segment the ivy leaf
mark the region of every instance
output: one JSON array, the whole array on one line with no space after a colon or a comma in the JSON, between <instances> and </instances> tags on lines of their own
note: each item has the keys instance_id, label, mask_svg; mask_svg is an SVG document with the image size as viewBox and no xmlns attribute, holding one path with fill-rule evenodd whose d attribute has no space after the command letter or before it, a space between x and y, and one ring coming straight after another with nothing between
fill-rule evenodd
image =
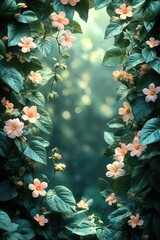
<instances>
[{"instance_id":1,"label":"ivy leaf","mask_svg":"<svg viewBox=\"0 0 160 240\"><path fill-rule=\"evenodd\" d=\"M46 157L46 149L42 146L41 141L39 144L39 141L35 140L30 140L25 149L23 152L24 155L29 158L33 160L34 161L44 164L48 163L47 162Z\"/></svg>"},{"instance_id":2,"label":"ivy leaf","mask_svg":"<svg viewBox=\"0 0 160 240\"><path fill-rule=\"evenodd\" d=\"M28 25L25 25L21 23L18 24L17 22L17 24L9 23L7 27L8 29L8 46L13 46L17 45L20 41L22 37L26 36L27 38L29 35L29 29Z\"/></svg>"},{"instance_id":3,"label":"ivy leaf","mask_svg":"<svg viewBox=\"0 0 160 240\"><path fill-rule=\"evenodd\" d=\"M154 107L153 103L149 102L146 102L144 98L145 97L141 97L137 98L134 102L133 100L132 106L132 108L133 114L134 116L137 121L140 121L147 117L154 111Z\"/></svg>"},{"instance_id":4,"label":"ivy leaf","mask_svg":"<svg viewBox=\"0 0 160 240\"><path fill-rule=\"evenodd\" d=\"M46 111L41 108L37 108L39 109L37 110L40 115L40 117L36 122L36 127L37 127L42 131L48 134L52 133L53 125L51 119L49 115Z\"/></svg>"},{"instance_id":5,"label":"ivy leaf","mask_svg":"<svg viewBox=\"0 0 160 240\"><path fill-rule=\"evenodd\" d=\"M149 2L148 1L147 6L144 10L144 14L143 12L144 16L144 19L149 22L154 17L160 13L160 2L158 1L152 1L154 2Z\"/></svg>"},{"instance_id":6,"label":"ivy leaf","mask_svg":"<svg viewBox=\"0 0 160 240\"><path fill-rule=\"evenodd\" d=\"M19 22L24 23L28 23L33 22L39 19L37 17L36 15L33 11L27 10L25 11L24 12L19 15L21 16L16 17L16 20Z\"/></svg>"},{"instance_id":7,"label":"ivy leaf","mask_svg":"<svg viewBox=\"0 0 160 240\"><path fill-rule=\"evenodd\" d=\"M123 22L121 20L117 19L118 20L114 20L110 22L106 29L105 34L105 39L107 39L120 34L123 30Z\"/></svg>"},{"instance_id":8,"label":"ivy leaf","mask_svg":"<svg viewBox=\"0 0 160 240\"><path fill-rule=\"evenodd\" d=\"M144 48L142 51L142 55L146 63L148 63L152 61L156 58L156 51L154 49Z\"/></svg>"},{"instance_id":9,"label":"ivy leaf","mask_svg":"<svg viewBox=\"0 0 160 240\"><path fill-rule=\"evenodd\" d=\"M123 48L121 48L117 46L112 46L114 47L109 48L106 52L102 62L102 65L109 66L120 66L124 64L127 58L126 54L126 50Z\"/></svg>"},{"instance_id":10,"label":"ivy leaf","mask_svg":"<svg viewBox=\"0 0 160 240\"><path fill-rule=\"evenodd\" d=\"M111 132L106 132L105 130L104 134L104 138L107 144L112 145L113 144L115 140L114 139L114 134Z\"/></svg>"},{"instance_id":11,"label":"ivy leaf","mask_svg":"<svg viewBox=\"0 0 160 240\"><path fill-rule=\"evenodd\" d=\"M144 21L144 25L147 31L149 32L153 27L155 23L155 21L148 21L150 22Z\"/></svg>"},{"instance_id":12,"label":"ivy leaf","mask_svg":"<svg viewBox=\"0 0 160 240\"><path fill-rule=\"evenodd\" d=\"M108 5L111 1L112 0L94 0L95 9L97 10L102 8Z\"/></svg>"},{"instance_id":13,"label":"ivy leaf","mask_svg":"<svg viewBox=\"0 0 160 240\"><path fill-rule=\"evenodd\" d=\"M18 195L18 193L15 189L13 184L10 184L12 183L8 180L1 182L0 185L0 201L3 202L8 201L14 198Z\"/></svg>"},{"instance_id":14,"label":"ivy leaf","mask_svg":"<svg viewBox=\"0 0 160 240\"><path fill-rule=\"evenodd\" d=\"M40 52L41 52L44 57L47 57L51 52L53 48L53 38L50 36L45 37L47 38L38 38L36 41L37 47Z\"/></svg>"},{"instance_id":15,"label":"ivy leaf","mask_svg":"<svg viewBox=\"0 0 160 240\"><path fill-rule=\"evenodd\" d=\"M127 60L126 65L126 71L127 71L141 63L145 62L144 61L142 54L138 53L133 53L135 54L130 55Z\"/></svg>"},{"instance_id":16,"label":"ivy leaf","mask_svg":"<svg viewBox=\"0 0 160 240\"><path fill-rule=\"evenodd\" d=\"M131 89L129 89L126 85L122 84L122 86L121 84L117 91L117 95L116 97L117 99L116 98L117 102L118 102L125 98L131 91Z\"/></svg>"},{"instance_id":17,"label":"ivy leaf","mask_svg":"<svg viewBox=\"0 0 160 240\"><path fill-rule=\"evenodd\" d=\"M27 99L32 102L37 104L38 105L43 107L45 104L45 99L42 93L40 92L38 92L34 91L36 92L31 92L26 94L25 96L24 94L24 98Z\"/></svg>"},{"instance_id":18,"label":"ivy leaf","mask_svg":"<svg viewBox=\"0 0 160 240\"><path fill-rule=\"evenodd\" d=\"M14 68L5 67L1 65L0 66L0 77L5 84L6 84L12 89L16 92L19 93L21 91L23 84L22 75Z\"/></svg>"},{"instance_id":19,"label":"ivy leaf","mask_svg":"<svg viewBox=\"0 0 160 240\"><path fill-rule=\"evenodd\" d=\"M149 120L144 124L144 125L141 131L140 136L140 141L141 145L145 145L156 142L160 141L160 119L158 118L153 118Z\"/></svg>"},{"instance_id":20,"label":"ivy leaf","mask_svg":"<svg viewBox=\"0 0 160 240\"><path fill-rule=\"evenodd\" d=\"M75 211L75 208L76 202L71 191L67 188L63 186L57 186L52 190L50 190L47 192L46 199L48 205L53 211L58 212L64 213L68 212Z\"/></svg>"},{"instance_id":21,"label":"ivy leaf","mask_svg":"<svg viewBox=\"0 0 160 240\"><path fill-rule=\"evenodd\" d=\"M71 5L67 4L67 5L62 4L59 0L54 0L53 3L53 8L56 13L58 13L62 11L65 12L67 18L72 19L74 14L74 9Z\"/></svg>"}]
</instances>

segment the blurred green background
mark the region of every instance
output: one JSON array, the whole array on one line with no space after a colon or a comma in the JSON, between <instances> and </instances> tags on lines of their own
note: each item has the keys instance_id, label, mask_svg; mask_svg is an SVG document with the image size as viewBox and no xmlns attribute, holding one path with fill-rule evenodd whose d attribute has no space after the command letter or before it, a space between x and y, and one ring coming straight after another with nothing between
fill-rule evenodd
<instances>
[{"instance_id":1,"label":"blurred green background","mask_svg":"<svg viewBox=\"0 0 160 240\"><path fill-rule=\"evenodd\" d=\"M110 21L105 9L96 11L94 9L90 10L88 23L83 22L76 14L75 20L79 22L82 28L83 34L76 34L77 41L73 45L72 49L67 52L72 56L67 61L68 69L63 72L62 76L64 80L63 83L59 83L54 87L60 97L50 101L47 106L49 112L53 118L54 126L53 134L51 138L51 147L58 147L59 151L63 157L62 162L67 165L65 172L56 172L55 184L62 184L69 188L74 194L78 202L82 197L93 198L98 205L104 202L99 196L98 187L98 178L101 177L105 178L106 167L106 158L103 154L105 150L106 146L103 136L104 131L107 129L106 123L116 114L117 110L115 99L115 91L117 86L112 77L113 68L108 68L101 65L105 51L113 44L112 40L105 40L104 37L105 28ZM54 64L52 60L50 67Z\"/></svg>"}]
</instances>

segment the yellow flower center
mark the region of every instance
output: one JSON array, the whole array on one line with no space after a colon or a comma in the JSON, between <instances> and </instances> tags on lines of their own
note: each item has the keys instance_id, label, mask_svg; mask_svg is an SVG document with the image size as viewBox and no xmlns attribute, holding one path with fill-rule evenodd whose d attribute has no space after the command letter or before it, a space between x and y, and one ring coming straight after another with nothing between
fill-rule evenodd
<instances>
[{"instance_id":1,"label":"yellow flower center","mask_svg":"<svg viewBox=\"0 0 160 240\"><path fill-rule=\"evenodd\" d=\"M125 14L129 13L128 12L127 9L124 9L123 12Z\"/></svg>"}]
</instances>

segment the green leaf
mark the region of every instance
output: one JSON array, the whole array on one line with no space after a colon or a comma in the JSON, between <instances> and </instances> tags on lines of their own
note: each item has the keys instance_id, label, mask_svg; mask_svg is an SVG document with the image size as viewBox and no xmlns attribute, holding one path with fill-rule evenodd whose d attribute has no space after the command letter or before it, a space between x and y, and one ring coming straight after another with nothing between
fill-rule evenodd
<instances>
[{"instance_id":1,"label":"green leaf","mask_svg":"<svg viewBox=\"0 0 160 240\"><path fill-rule=\"evenodd\" d=\"M127 71L133 68L139 64L144 62L144 60L142 54L138 53L134 53L134 54L129 56L126 63L126 71Z\"/></svg>"},{"instance_id":2,"label":"green leaf","mask_svg":"<svg viewBox=\"0 0 160 240\"><path fill-rule=\"evenodd\" d=\"M123 21L122 21L119 19L115 20L114 20L110 22L106 29L105 34L105 39L107 39L120 34L123 30Z\"/></svg>"},{"instance_id":3,"label":"green leaf","mask_svg":"<svg viewBox=\"0 0 160 240\"><path fill-rule=\"evenodd\" d=\"M149 144L143 153L139 158L139 159L143 159L141 160L151 158L160 154L160 150L159 145L158 145L155 143L151 144Z\"/></svg>"},{"instance_id":4,"label":"green leaf","mask_svg":"<svg viewBox=\"0 0 160 240\"><path fill-rule=\"evenodd\" d=\"M7 136L4 132L0 131L0 156L3 157L7 157L9 152L10 147L10 143Z\"/></svg>"},{"instance_id":5,"label":"green leaf","mask_svg":"<svg viewBox=\"0 0 160 240\"><path fill-rule=\"evenodd\" d=\"M46 151L44 147L42 146L41 142L40 142L36 140L31 140L27 145L24 151L23 152L24 155L29 158L33 160L34 161L44 164L47 164L46 155Z\"/></svg>"},{"instance_id":6,"label":"green leaf","mask_svg":"<svg viewBox=\"0 0 160 240\"><path fill-rule=\"evenodd\" d=\"M101 240L113 240L113 236L111 230L109 230L109 229L105 227L104 229L97 229L97 230L96 234L98 239Z\"/></svg>"},{"instance_id":7,"label":"green leaf","mask_svg":"<svg viewBox=\"0 0 160 240\"><path fill-rule=\"evenodd\" d=\"M46 84L50 79L54 77L55 73L52 72L44 69L45 70L40 70L36 72L40 73L43 79L41 83L39 84L42 86Z\"/></svg>"},{"instance_id":8,"label":"green leaf","mask_svg":"<svg viewBox=\"0 0 160 240\"><path fill-rule=\"evenodd\" d=\"M12 232L17 230L18 224L12 223L10 218L7 213L1 210L0 211L0 229L2 229L9 232Z\"/></svg>"},{"instance_id":9,"label":"green leaf","mask_svg":"<svg viewBox=\"0 0 160 240\"><path fill-rule=\"evenodd\" d=\"M36 38L44 35L45 31L45 29L43 23L42 23L39 21L33 21L35 22L31 22L29 23L30 35L31 37Z\"/></svg>"},{"instance_id":10,"label":"green leaf","mask_svg":"<svg viewBox=\"0 0 160 240\"><path fill-rule=\"evenodd\" d=\"M137 121L140 121L147 117L154 111L154 107L153 103L149 102L146 102L144 98L145 97L141 97L137 98L134 102L133 100L132 106L132 109L134 117Z\"/></svg>"},{"instance_id":11,"label":"green leaf","mask_svg":"<svg viewBox=\"0 0 160 240\"><path fill-rule=\"evenodd\" d=\"M126 50L122 48L116 46L112 46L114 47L109 48L106 52L102 62L103 65L108 66L120 66L124 64L127 58L126 54Z\"/></svg>"},{"instance_id":12,"label":"green leaf","mask_svg":"<svg viewBox=\"0 0 160 240\"><path fill-rule=\"evenodd\" d=\"M99 178L99 191L101 192L109 188L109 183L105 180L101 178Z\"/></svg>"},{"instance_id":13,"label":"green leaf","mask_svg":"<svg viewBox=\"0 0 160 240\"><path fill-rule=\"evenodd\" d=\"M108 5L111 1L112 0L94 0L95 9L97 10L102 8Z\"/></svg>"},{"instance_id":14,"label":"green leaf","mask_svg":"<svg viewBox=\"0 0 160 240\"><path fill-rule=\"evenodd\" d=\"M84 214L84 213L80 213L74 216L74 217L69 224L67 224L66 228L71 231L71 232L80 236L95 235L96 233L96 223L95 225L94 221L88 221L87 219L87 215Z\"/></svg>"},{"instance_id":15,"label":"green leaf","mask_svg":"<svg viewBox=\"0 0 160 240\"><path fill-rule=\"evenodd\" d=\"M40 92L38 92L34 91L36 92L31 92L24 95L22 96L26 99L27 99L32 102L37 104L38 105L43 107L45 104L45 99L42 93Z\"/></svg>"},{"instance_id":16,"label":"green leaf","mask_svg":"<svg viewBox=\"0 0 160 240\"><path fill-rule=\"evenodd\" d=\"M10 200L14 198L18 195L18 192L15 190L14 185L13 186L9 180L7 180L0 183L0 201L3 202Z\"/></svg>"},{"instance_id":17,"label":"green leaf","mask_svg":"<svg viewBox=\"0 0 160 240\"><path fill-rule=\"evenodd\" d=\"M36 15L33 11L28 10L24 11L24 12L19 15L21 16L16 17L16 20L19 22L24 23L28 23L33 22L37 20L38 20Z\"/></svg>"},{"instance_id":18,"label":"green leaf","mask_svg":"<svg viewBox=\"0 0 160 240\"><path fill-rule=\"evenodd\" d=\"M115 235L114 236L113 240L123 240L121 239L125 240L128 240L128 236L127 232L123 231L117 231Z\"/></svg>"},{"instance_id":19,"label":"green leaf","mask_svg":"<svg viewBox=\"0 0 160 240\"><path fill-rule=\"evenodd\" d=\"M122 192L124 193L128 191L130 187L130 176L126 175L127 176L124 176L120 178L114 180L113 183L113 188L114 192L119 192L117 193Z\"/></svg>"},{"instance_id":20,"label":"green leaf","mask_svg":"<svg viewBox=\"0 0 160 240\"><path fill-rule=\"evenodd\" d=\"M125 126L123 121L122 118L115 118L113 119L107 123L108 127L113 128L119 128L117 129L121 128L124 128Z\"/></svg>"},{"instance_id":21,"label":"green leaf","mask_svg":"<svg viewBox=\"0 0 160 240\"><path fill-rule=\"evenodd\" d=\"M74 33L78 33L82 34L83 33L81 27L79 23L73 20L71 20L69 24L69 25L66 26L66 29L69 29L74 35Z\"/></svg>"},{"instance_id":22,"label":"green leaf","mask_svg":"<svg viewBox=\"0 0 160 240\"><path fill-rule=\"evenodd\" d=\"M22 75L14 68L5 67L1 65L0 66L0 79L12 89L16 92L19 93L21 91L23 84Z\"/></svg>"},{"instance_id":23,"label":"green leaf","mask_svg":"<svg viewBox=\"0 0 160 240\"><path fill-rule=\"evenodd\" d=\"M29 29L28 25L25 25L21 23L18 24L17 22L17 24L9 23L7 27L8 29L8 46L14 46L18 44L21 40L21 38L25 36L28 37L29 35Z\"/></svg>"},{"instance_id":24,"label":"green leaf","mask_svg":"<svg viewBox=\"0 0 160 240\"><path fill-rule=\"evenodd\" d=\"M104 132L104 138L107 144L112 145L114 143L115 139L114 138L114 134L111 132Z\"/></svg>"},{"instance_id":25,"label":"green leaf","mask_svg":"<svg viewBox=\"0 0 160 240\"><path fill-rule=\"evenodd\" d=\"M134 177L136 178L132 179L132 186L134 189L134 190L139 192L143 190L145 188L150 185L150 173L151 175L149 168L148 170L147 166L144 167L143 165L143 171L141 175L138 177ZM141 170L141 166L138 170L137 168L136 171ZM136 175L136 173L133 174Z\"/></svg>"},{"instance_id":26,"label":"green leaf","mask_svg":"<svg viewBox=\"0 0 160 240\"><path fill-rule=\"evenodd\" d=\"M156 58L156 51L154 49L144 48L142 51L142 55L146 63L148 63L152 61Z\"/></svg>"},{"instance_id":27,"label":"green leaf","mask_svg":"<svg viewBox=\"0 0 160 240\"><path fill-rule=\"evenodd\" d=\"M75 8L75 9L78 13L81 19L87 22L88 18L89 4L88 0L82 0L84 1L79 1L74 8Z\"/></svg>"},{"instance_id":28,"label":"green leaf","mask_svg":"<svg viewBox=\"0 0 160 240\"><path fill-rule=\"evenodd\" d=\"M52 121L49 115L46 111L41 108L37 108L39 109L37 110L40 115L40 118L37 120L35 125L42 131L48 134L52 133L53 126Z\"/></svg>"},{"instance_id":29,"label":"green leaf","mask_svg":"<svg viewBox=\"0 0 160 240\"><path fill-rule=\"evenodd\" d=\"M25 219L19 219L15 222L19 225L17 231L21 234L23 235L26 240L30 240L33 239L36 234L35 229L34 230L32 223Z\"/></svg>"},{"instance_id":30,"label":"green leaf","mask_svg":"<svg viewBox=\"0 0 160 240\"><path fill-rule=\"evenodd\" d=\"M149 21L150 22L145 21L144 20L144 25L146 29L148 32L154 27L155 21L151 21L153 22Z\"/></svg>"},{"instance_id":31,"label":"green leaf","mask_svg":"<svg viewBox=\"0 0 160 240\"><path fill-rule=\"evenodd\" d=\"M4 57L6 57L6 48L2 40L0 40L0 55Z\"/></svg>"},{"instance_id":32,"label":"green leaf","mask_svg":"<svg viewBox=\"0 0 160 240\"><path fill-rule=\"evenodd\" d=\"M144 10L144 16L143 16L145 20L149 22L150 20L156 17L156 14L157 16L160 12L160 2L158 1L149 1L148 3L147 1L147 6Z\"/></svg>"},{"instance_id":33,"label":"green leaf","mask_svg":"<svg viewBox=\"0 0 160 240\"><path fill-rule=\"evenodd\" d=\"M155 60L149 63L150 67L160 74L160 61L159 60Z\"/></svg>"},{"instance_id":34,"label":"green leaf","mask_svg":"<svg viewBox=\"0 0 160 240\"><path fill-rule=\"evenodd\" d=\"M149 120L144 124L144 125L141 131L140 136L140 141L141 145L145 145L156 142L160 141L160 119L158 118L153 118Z\"/></svg>"},{"instance_id":35,"label":"green leaf","mask_svg":"<svg viewBox=\"0 0 160 240\"><path fill-rule=\"evenodd\" d=\"M122 86L121 84L117 91L117 95L116 97L117 99L116 98L117 102L118 102L127 97L127 95L131 92L131 88L130 90L126 85L122 84Z\"/></svg>"},{"instance_id":36,"label":"green leaf","mask_svg":"<svg viewBox=\"0 0 160 240\"><path fill-rule=\"evenodd\" d=\"M53 8L55 12L59 13L61 11L65 12L67 18L72 19L74 14L74 9L71 5L67 4L67 5L62 4L59 0L54 0L53 3Z\"/></svg>"},{"instance_id":37,"label":"green leaf","mask_svg":"<svg viewBox=\"0 0 160 240\"><path fill-rule=\"evenodd\" d=\"M52 52L54 44L53 46L53 38L50 36L45 37L47 38L38 38L36 41L37 47L40 52L41 52L44 57L46 57Z\"/></svg>"},{"instance_id":38,"label":"green leaf","mask_svg":"<svg viewBox=\"0 0 160 240\"><path fill-rule=\"evenodd\" d=\"M52 190L50 190L47 192L46 199L48 205L53 211L58 212L65 213L75 211L76 202L71 191L67 188L63 186L57 186Z\"/></svg>"},{"instance_id":39,"label":"green leaf","mask_svg":"<svg viewBox=\"0 0 160 240\"><path fill-rule=\"evenodd\" d=\"M1 5L0 16L3 16L5 13L5 16L10 16L15 14L17 9L17 4L15 0L5 0L1 2Z\"/></svg>"},{"instance_id":40,"label":"green leaf","mask_svg":"<svg viewBox=\"0 0 160 240\"><path fill-rule=\"evenodd\" d=\"M127 207L123 207L119 208L110 214L109 214L108 218L110 222L111 223L115 223L113 224L119 223L130 216L131 214L131 213Z\"/></svg>"}]
</instances>

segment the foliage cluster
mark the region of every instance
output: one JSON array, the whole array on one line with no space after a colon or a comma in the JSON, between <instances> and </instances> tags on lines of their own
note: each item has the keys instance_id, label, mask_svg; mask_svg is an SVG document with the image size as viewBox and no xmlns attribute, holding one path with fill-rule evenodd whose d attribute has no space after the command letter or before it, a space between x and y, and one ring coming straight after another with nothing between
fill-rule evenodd
<instances>
[{"instance_id":1,"label":"foliage cluster","mask_svg":"<svg viewBox=\"0 0 160 240\"><path fill-rule=\"evenodd\" d=\"M0 24L2 30L0 34L0 77L1 97L0 154L1 158L0 197L1 208L0 213L0 236L2 240L57 239L86 239L113 240L160 239L160 222L159 156L160 125L159 114L159 76L160 72L159 49L159 30L160 1L132 0L123 2L119 0L97 0L93 1L81 0L72 7L74 1L44 0L27 1L3 0L0 8ZM52 99L58 95L54 90L54 85L62 79L60 74L66 67L64 60L69 57L67 53L63 53L64 43L71 35L62 35L63 28L59 29L52 27L51 17L54 10L57 14L64 12L70 23L65 25L65 30L75 33L81 33L81 26L73 20L75 10L83 20L87 21L89 7L95 5L96 10L105 6L111 19L105 33L105 38L114 37L114 46L107 50L102 63L107 66L123 66L122 70L114 72L114 79L122 83L117 92L117 102L125 99L124 108L119 109L119 114L124 116L113 119L108 125L113 131L104 133L105 139L108 145L105 156L113 156L114 162L107 165L108 170L106 174L109 180L100 179L99 187L101 195L111 207L111 211L105 219L101 213L93 212L89 208L92 202L84 199L81 203L77 204L71 191L63 186L53 186L53 178L56 172L64 169L65 165L56 162L62 158L55 147L50 155L49 160L46 149L50 143L44 139L45 134L50 134L52 130L52 121L48 113L44 110L45 104L45 98L43 94L43 88L44 84L50 84L51 90L46 99ZM48 69L43 58L48 56L54 47L57 58L53 58L53 69ZM47 177L43 173L37 176L37 170L40 166L48 164L51 170ZM73 36L69 41L75 40ZM77 206L82 209L77 211Z\"/></svg>"}]
</instances>

